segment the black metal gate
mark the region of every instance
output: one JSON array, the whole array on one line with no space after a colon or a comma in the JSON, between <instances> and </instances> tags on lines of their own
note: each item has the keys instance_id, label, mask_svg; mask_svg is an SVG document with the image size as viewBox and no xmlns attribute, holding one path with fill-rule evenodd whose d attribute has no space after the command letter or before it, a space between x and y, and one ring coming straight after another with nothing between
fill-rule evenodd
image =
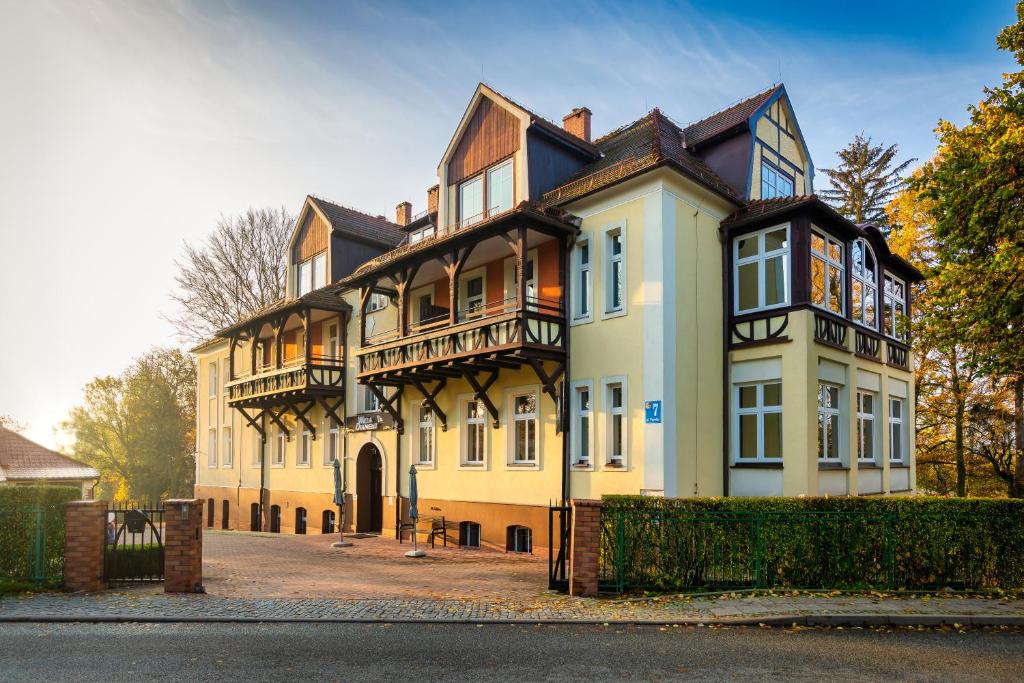
<instances>
[{"instance_id":1,"label":"black metal gate","mask_svg":"<svg viewBox=\"0 0 1024 683\"><path fill-rule=\"evenodd\" d=\"M568 561L571 550L571 508L567 505L549 505L549 589L565 592L569 591Z\"/></svg>"},{"instance_id":2,"label":"black metal gate","mask_svg":"<svg viewBox=\"0 0 1024 683\"><path fill-rule=\"evenodd\" d=\"M108 584L143 582L157 582L164 580L164 509L162 504L143 504L124 502L112 502L108 508L104 561L104 576Z\"/></svg>"}]
</instances>

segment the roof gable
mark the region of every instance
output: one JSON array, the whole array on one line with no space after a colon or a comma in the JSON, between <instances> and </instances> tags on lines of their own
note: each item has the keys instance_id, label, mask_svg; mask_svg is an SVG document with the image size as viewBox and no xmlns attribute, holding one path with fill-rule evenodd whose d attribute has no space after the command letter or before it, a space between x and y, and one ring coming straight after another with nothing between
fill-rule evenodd
<instances>
[{"instance_id":1,"label":"roof gable","mask_svg":"<svg viewBox=\"0 0 1024 683\"><path fill-rule=\"evenodd\" d=\"M307 195L307 205L320 213L331 226L333 231L353 238L387 247L396 246L406 237L400 226L380 216L375 216L337 204L313 195ZM297 225L296 236L301 225L301 220L305 213L305 208Z\"/></svg>"},{"instance_id":2,"label":"roof gable","mask_svg":"<svg viewBox=\"0 0 1024 683\"><path fill-rule=\"evenodd\" d=\"M46 448L9 429L0 427L0 480L33 480L37 479L78 480L96 479L100 476L97 470L76 460Z\"/></svg>"},{"instance_id":3,"label":"roof gable","mask_svg":"<svg viewBox=\"0 0 1024 683\"><path fill-rule=\"evenodd\" d=\"M761 92L687 126L683 132L686 146L692 149L707 143L721 136L741 131L744 127L748 127L751 120L757 118L785 88L781 83Z\"/></svg>"}]
</instances>

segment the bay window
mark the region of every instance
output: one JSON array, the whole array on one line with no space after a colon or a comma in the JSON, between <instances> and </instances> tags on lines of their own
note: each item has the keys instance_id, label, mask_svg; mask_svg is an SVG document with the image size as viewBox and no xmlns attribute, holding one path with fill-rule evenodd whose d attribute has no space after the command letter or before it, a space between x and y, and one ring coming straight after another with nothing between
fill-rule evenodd
<instances>
[{"instance_id":1,"label":"bay window","mask_svg":"<svg viewBox=\"0 0 1024 683\"><path fill-rule=\"evenodd\" d=\"M811 234L811 301L815 305L839 315L844 315L844 259L842 243L815 230Z\"/></svg>"},{"instance_id":2,"label":"bay window","mask_svg":"<svg viewBox=\"0 0 1024 683\"><path fill-rule=\"evenodd\" d=\"M820 461L827 462L839 462L840 458L839 449L839 422L840 418L839 399L839 387L825 383L819 383L818 388L818 456Z\"/></svg>"},{"instance_id":3,"label":"bay window","mask_svg":"<svg viewBox=\"0 0 1024 683\"><path fill-rule=\"evenodd\" d=\"M770 228L736 238L734 242L734 304L736 313L744 313L787 305L789 301L789 224Z\"/></svg>"},{"instance_id":4,"label":"bay window","mask_svg":"<svg viewBox=\"0 0 1024 683\"><path fill-rule=\"evenodd\" d=\"M875 440L874 429L875 393L861 390L857 394L857 453L859 461L867 463L875 463Z\"/></svg>"},{"instance_id":5,"label":"bay window","mask_svg":"<svg viewBox=\"0 0 1024 683\"><path fill-rule=\"evenodd\" d=\"M853 243L851 250L852 294L852 317L854 321L871 328L876 328L877 286L876 263L873 252L865 240L859 239Z\"/></svg>"},{"instance_id":6,"label":"bay window","mask_svg":"<svg viewBox=\"0 0 1024 683\"><path fill-rule=\"evenodd\" d=\"M735 406L734 419L735 450L738 462L763 461L780 461L782 457L782 417L781 382L760 382L735 386L734 393Z\"/></svg>"},{"instance_id":7,"label":"bay window","mask_svg":"<svg viewBox=\"0 0 1024 683\"><path fill-rule=\"evenodd\" d=\"M885 334L893 339L906 340L905 318L906 314L906 285L904 281L886 272L884 278L884 318L883 325Z\"/></svg>"}]
</instances>

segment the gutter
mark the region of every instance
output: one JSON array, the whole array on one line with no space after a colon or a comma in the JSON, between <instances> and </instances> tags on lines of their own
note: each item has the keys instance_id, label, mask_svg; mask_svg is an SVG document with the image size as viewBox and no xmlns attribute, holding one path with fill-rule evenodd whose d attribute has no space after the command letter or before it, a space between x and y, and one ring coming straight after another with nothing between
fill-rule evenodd
<instances>
[{"instance_id":1,"label":"gutter","mask_svg":"<svg viewBox=\"0 0 1024 683\"><path fill-rule=\"evenodd\" d=\"M720 239L722 250L723 281L725 285L722 289L723 319L722 367L723 447L722 451L723 485L722 493L723 497L729 496L730 458L730 433L731 417L729 413L730 408L729 363L730 324L731 312L730 302L731 296L731 272L729 268L729 240L727 235L720 233Z\"/></svg>"}]
</instances>

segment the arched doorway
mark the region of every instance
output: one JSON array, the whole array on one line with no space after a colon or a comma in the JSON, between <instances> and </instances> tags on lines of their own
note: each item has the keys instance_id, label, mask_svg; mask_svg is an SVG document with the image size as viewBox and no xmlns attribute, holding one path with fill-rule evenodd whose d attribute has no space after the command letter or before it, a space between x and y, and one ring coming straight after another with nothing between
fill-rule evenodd
<instances>
[{"instance_id":1,"label":"arched doorway","mask_svg":"<svg viewBox=\"0 0 1024 683\"><path fill-rule=\"evenodd\" d=\"M357 532L379 533L382 529L383 517L383 498L382 494L383 482L383 465L381 453L375 444L369 443L360 448L357 460L356 473L357 517Z\"/></svg>"}]
</instances>

